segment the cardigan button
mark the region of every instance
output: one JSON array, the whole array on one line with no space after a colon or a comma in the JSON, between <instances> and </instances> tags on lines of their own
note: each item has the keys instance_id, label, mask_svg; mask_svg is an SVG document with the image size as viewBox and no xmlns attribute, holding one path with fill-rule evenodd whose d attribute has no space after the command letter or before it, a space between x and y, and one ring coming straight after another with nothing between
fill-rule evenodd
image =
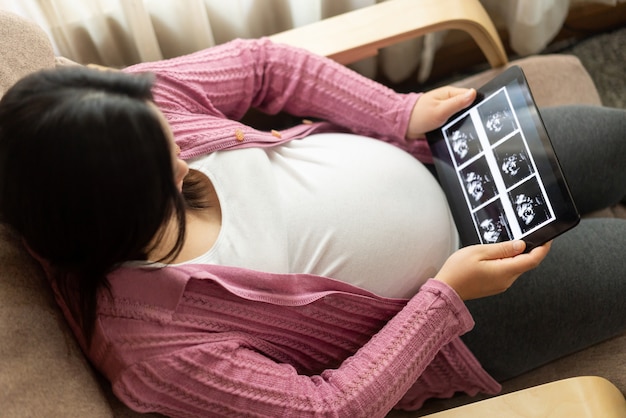
<instances>
[{"instance_id":1,"label":"cardigan button","mask_svg":"<svg viewBox=\"0 0 626 418\"><path fill-rule=\"evenodd\" d=\"M243 130L241 129L236 129L235 132L235 136L237 141L241 142L244 141L245 135Z\"/></svg>"},{"instance_id":2,"label":"cardigan button","mask_svg":"<svg viewBox=\"0 0 626 418\"><path fill-rule=\"evenodd\" d=\"M271 134L275 137L281 139L282 137L281 133L276 130L271 130Z\"/></svg>"}]
</instances>

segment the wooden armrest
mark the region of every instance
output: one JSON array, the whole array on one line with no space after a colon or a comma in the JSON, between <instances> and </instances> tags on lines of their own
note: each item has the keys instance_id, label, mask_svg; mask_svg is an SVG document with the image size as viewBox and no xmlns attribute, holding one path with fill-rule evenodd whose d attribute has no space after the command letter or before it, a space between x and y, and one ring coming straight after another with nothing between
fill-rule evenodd
<instances>
[{"instance_id":1,"label":"wooden armrest","mask_svg":"<svg viewBox=\"0 0 626 418\"><path fill-rule=\"evenodd\" d=\"M626 401L619 389L606 379L594 376L584 376L561 380L514 392L434 414L424 416L423 418L498 418L502 417L573 418L617 418L626 416Z\"/></svg>"},{"instance_id":2,"label":"wooden armrest","mask_svg":"<svg viewBox=\"0 0 626 418\"><path fill-rule=\"evenodd\" d=\"M481 49L492 67L500 67L508 62L507 56L494 24L478 0L389 0L374 5L358 9L270 36L273 41L300 47L333 59L343 64L347 64L376 55L379 49L405 40L437 31L455 29L467 32L475 41Z\"/></svg>"}]
</instances>

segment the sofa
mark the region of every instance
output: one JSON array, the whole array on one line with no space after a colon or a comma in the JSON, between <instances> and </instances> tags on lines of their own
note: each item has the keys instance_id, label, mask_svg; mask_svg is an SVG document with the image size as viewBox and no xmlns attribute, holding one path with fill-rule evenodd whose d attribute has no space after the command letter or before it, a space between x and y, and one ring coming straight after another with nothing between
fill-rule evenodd
<instances>
[{"instance_id":1,"label":"sofa","mask_svg":"<svg viewBox=\"0 0 626 418\"><path fill-rule=\"evenodd\" d=\"M0 415L8 417L134 417L139 415L125 407L113 396L108 385L88 364L63 319L45 282L42 272L36 263L23 248L18 237L5 227L0 225ZM60 57L55 57L51 44L44 31L35 24L8 12L0 11L0 95L22 76L38 69L72 64ZM504 384L504 393L572 376L592 375L605 377L622 391L626 392L626 339L624 335L547 365ZM576 58L569 56L544 56L528 58L515 62L524 68L540 105L544 106L573 102L600 105L601 101L588 74ZM453 407L474 400L463 395L451 399L429 402L422 411L399 416L416 416ZM459 85L476 86L503 69L496 68L461 81ZM593 216L620 216L626 218L626 210L620 206L607 209Z\"/></svg>"}]
</instances>

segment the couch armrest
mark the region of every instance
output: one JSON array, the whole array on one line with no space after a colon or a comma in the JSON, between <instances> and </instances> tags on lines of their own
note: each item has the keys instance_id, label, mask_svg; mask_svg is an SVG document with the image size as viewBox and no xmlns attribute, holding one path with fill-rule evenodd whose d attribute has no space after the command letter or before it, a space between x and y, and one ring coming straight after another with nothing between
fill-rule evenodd
<instances>
[{"instance_id":1,"label":"couch armrest","mask_svg":"<svg viewBox=\"0 0 626 418\"><path fill-rule=\"evenodd\" d=\"M45 32L35 23L20 16L5 10L0 10L0 96L20 78L34 71L45 68L50 68L54 66L54 53L53 48Z\"/></svg>"},{"instance_id":2,"label":"couch armrest","mask_svg":"<svg viewBox=\"0 0 626 418\"><path fill-rule=\"evenodd\" d=\"M483 418L512 417L593 418L597 417L610 418L624 417L626 413L626 401L619 389L606 379L595 376L581 376L561 380L503 395L426 416L423 418L467 418L478 417Z\"/></svg>"},{"instance_id":3,"label":"couch armrest","mask_svg":"<svg viewBox=\"0 0 626 418\"><path fill-rule=\"evenodd\" d=\"M370 6L358 9L270 36L273 41L301 47L321 55L329 57L343 64L349 64L376 55L379 49L405 40L437 31L454 29L466 32L471 36L481 49L492 67L498 67L506 64L508 59L494 24L478 0L390 0Z\"/></svg>"},{"instance_id":4,"label":"couch armrest","mask_svg":"<svg viewBox=\"0 0 626 418\"><path fill-rule=\"evenodd\" d=\"M456 86L468 88L472 87L478 88L505 70L511 65L518 65L523 69L538 107L560 106L576 104L597 105L602 105L601 98L591 77L577 56L562 54L542 54L514 60L507 66L495 69L486 70L453 83Z\"/></svg>"}]
</instances>

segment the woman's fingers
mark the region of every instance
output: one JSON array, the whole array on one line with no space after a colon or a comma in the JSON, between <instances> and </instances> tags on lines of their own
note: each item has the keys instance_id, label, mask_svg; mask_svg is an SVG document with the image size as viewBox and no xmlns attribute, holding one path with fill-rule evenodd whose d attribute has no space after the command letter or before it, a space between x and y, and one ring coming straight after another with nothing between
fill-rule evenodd
<instances>
[{"instance_id":1,"label":"woman's fingers","mask_svg":"<svg viewBox=\"0 0 626 418\"><path fill-rule=\"evenodd\" d=\"M510 241L501 243L469 246L459 250L452 255L437 274L434 279L442 281L452 287L462 299L467 300L488 296L503 292L510 287L521 274L538 266L548 253L551 243L538 247L527 253L523 253L525 246L524 241Z\"/></svg>"},{"instance_id":2,"label":"woman's fingers","mask_svg":"<svg viewBox=\"0 0 626 418\"><path fill-rule=\"evenodd\" d=\"M476 94L476 90L446 86L424 93L417 102L413 110L406 135L407 139L414 139L422 136L427 132L436 129L445 123L451 116L467 107L475 100Z\"/></svg>"}]
</instances>

